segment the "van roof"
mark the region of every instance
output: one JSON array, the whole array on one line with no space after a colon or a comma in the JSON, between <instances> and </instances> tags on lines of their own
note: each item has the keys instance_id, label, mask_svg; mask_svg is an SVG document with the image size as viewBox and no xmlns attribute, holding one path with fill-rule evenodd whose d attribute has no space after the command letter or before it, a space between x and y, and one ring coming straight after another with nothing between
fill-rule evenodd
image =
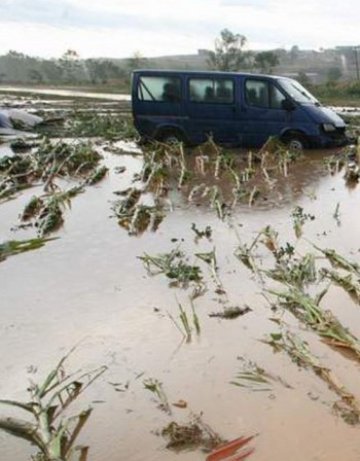
<instances>
[{"instance_id":1,"label":"van roof","mask_svg":"<svg viewBox=\"0 0 360 461\"><path fill-rule=\"evenodd\" d=\"M167 70L155 69L137 69L132 72L135 74L141 73L142 74L153 74L151 75L157 74L162 75L166 74L193 75L205 76L214 75L214 74L221 77L232 76L246 76L261 77L265 77L269 79L288 78L288 77L272 75L255 73L239 72L231 72L204 70L182 70L176 69L172 70L166 69Z\"/></svg>"}]
</instances>

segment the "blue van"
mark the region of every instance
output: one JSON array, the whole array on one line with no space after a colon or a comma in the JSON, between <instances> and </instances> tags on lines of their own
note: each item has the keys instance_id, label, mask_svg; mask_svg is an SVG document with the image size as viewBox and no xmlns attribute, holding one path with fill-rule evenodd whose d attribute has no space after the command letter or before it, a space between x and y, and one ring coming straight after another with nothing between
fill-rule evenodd
<instances>
[{"instance_id":1,"label":"blue van","mask_svg":"<svg viewBox=\"0 0 360 461\"><path fill-rule=\"evenodd\" d=\"M216 143L227 143L247 147L261 146L271 136L275 135L294 149L340 146L348 142L345 131L345 123L336 113L320 104L306 89L293 79L275 76L240 73L192 71L137 70L133 73L132 86L132 108L135 127L143 139L154 139L166 142L182 141L187 144L201 144L211 135Z\"/></svg>"}]
</instances>

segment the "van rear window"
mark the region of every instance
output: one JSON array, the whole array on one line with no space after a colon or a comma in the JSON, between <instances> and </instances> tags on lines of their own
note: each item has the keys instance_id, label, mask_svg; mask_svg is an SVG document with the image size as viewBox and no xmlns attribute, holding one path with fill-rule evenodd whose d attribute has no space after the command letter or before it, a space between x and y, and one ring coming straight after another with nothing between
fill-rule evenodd
<instances>
[{"instance_id":1,"label":"van rear window","mask_svg":"<svg viewBox=\"0 0 360 461\"><path fill-rule=\"evenodd\" d=\"M174 77L141 76L138 82L137 95L139 100L144 101L173 102L177 102L181 100L181 83L180 78Z\"/></svg>"},{"instance_id":2,"label":"van rear window","mask_svg":"<svg viewBox=\"0 0 360 461\"><path fill-rule=\"evenodd\" d=\"M234 85L233 80L229 79L203 78L193 78L189 80L189 93L191 102L208 103L233 103L234 99Z\"/></svg>"}]
</instances>

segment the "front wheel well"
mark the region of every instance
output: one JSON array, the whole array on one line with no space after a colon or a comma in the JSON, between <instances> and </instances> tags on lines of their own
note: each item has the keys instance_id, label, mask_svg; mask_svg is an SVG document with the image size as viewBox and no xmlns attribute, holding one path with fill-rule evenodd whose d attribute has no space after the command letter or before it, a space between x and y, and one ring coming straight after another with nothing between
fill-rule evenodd
<instances>
[{"instance_id":1,"label":"front wheel well","mask_svg":"<svg viewBox=\"0 0 360 461\"><path fill-rule=\"evenodd\" d=\"M287 145L291 147L293 144L293 146L296 150L305 149L310 147L310 142L308 137L304 132L297 130L288 130L281 135L281 141L285 143Z\"/></svg>"}]
</instances>

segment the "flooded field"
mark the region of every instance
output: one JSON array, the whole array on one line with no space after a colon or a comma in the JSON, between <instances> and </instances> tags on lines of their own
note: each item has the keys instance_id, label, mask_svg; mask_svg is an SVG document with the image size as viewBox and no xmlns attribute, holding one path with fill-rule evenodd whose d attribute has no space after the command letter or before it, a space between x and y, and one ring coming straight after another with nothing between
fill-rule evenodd
<instances>
[{"instance_id":1,"label":"flooded field","mask_svg":"<svg viewBox=\"0 0 360 461\"><path fill-rule=\"evenodd\" d=\"M45 95L65 97L88 98L93 99L97 99L117 101L130 101L130 95L125 94L107 93L100 93L84 91L70 90L57 89L47 88L42 89L40 88L26 87L10 86L0 85L0 92L11 93L30 93L34 95Z\"/></svg>"},{"instance_id":2,"label":"flooded field","mask_svg":"<svg viewBox=\"0 0 360 461\"><path fill-rule=\"evenodd\" d=\"M204 460L216 445L239 437L257 435L249 444L253 461L327 461L359 459L360 387L359 359L360 355L360 219L357 214L359 199L359 150L355 147L330 151L308 151L298 156L270 143L259 152L219 148L211 143L185 152L180 146L137 146L127 125L103 124L103 133L90 138L94 120L79 114L78 109L71 122L55 129L51 140L21 146L7 142L0 146L0 287L1 325L0 399L27 401L29 381L40 383L64 355L77 346L63 365L68 373L107 368L64 412L65 418L94 407L75 444L89 446L88 461L164 461L176 459L187 461ZM5 461L29 460L39 449L20 439L0 430L0 451ZM50 108L53 115L68 114L74 102L58 103L38 101L37 112ZM31 420L24 409L2 404L0 419L9 416ZM23 242L38 238L39 248L24 252L9 241ZM100 103L96 111L116 118L121 111ZM199 436L191 440L189 426L218 442L213 444ZM28 204L35 195L39 201L30 209ZM54 208L58 221L48 220ZM183 441L179 427L188 427ZM82 113L91 111L91 106L81 105ZM56 145L61 159L52 156ZM18 157L5 165L3 158ZM24 100L18 100L18 106L30 105Z\"/></svg>"}]
</instances>

